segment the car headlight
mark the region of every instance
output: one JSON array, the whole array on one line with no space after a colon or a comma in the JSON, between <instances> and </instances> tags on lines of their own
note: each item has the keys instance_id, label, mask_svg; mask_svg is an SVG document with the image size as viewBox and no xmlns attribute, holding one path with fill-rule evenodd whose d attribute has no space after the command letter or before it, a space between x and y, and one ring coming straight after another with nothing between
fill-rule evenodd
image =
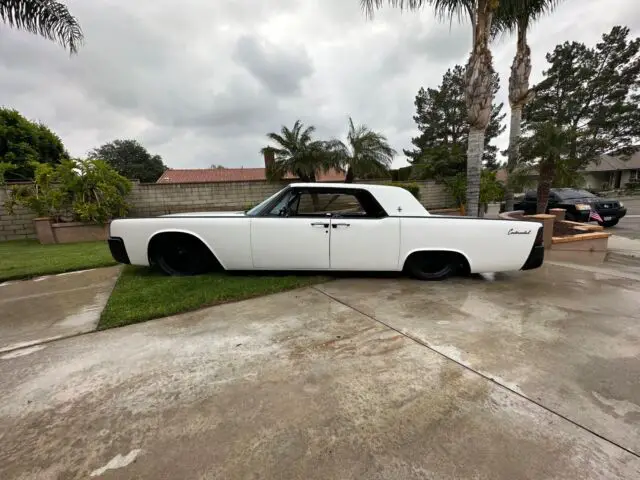
<instances>
[{"instance_id":1,"label":"car headlight","mask_svg":"<svg viewBox=\"0 0 640 480\"><path fill-rule=\"evenodd\" d=\"M588 210L586 211L591 210L591 206L587 204L576 204L575 206L577 210L584 210L582 211Z\"/></svg>"},{"instance_id":2,"label":"car headlight","mask_svg":"<svg viewBox=\"0 0 640 480\"><path fill-rule=\"evenodd\" d=\"M619 202L619 206L620 208L624 207L624 203L623 202Z\"/></svg>"}]
</instances>

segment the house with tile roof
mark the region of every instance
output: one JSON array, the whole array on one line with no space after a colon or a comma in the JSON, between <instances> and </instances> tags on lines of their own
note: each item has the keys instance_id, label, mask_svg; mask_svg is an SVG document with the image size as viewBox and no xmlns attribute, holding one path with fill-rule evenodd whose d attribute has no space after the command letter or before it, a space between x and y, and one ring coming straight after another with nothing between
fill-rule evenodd
<instances>
[{"instance_id":1,"label":"house with tile roof","mask_svg":"<svg viewBox=\"0 0 640 480\"><path fill-rule=\"evenodd\" d=\"M251 168L218 168L196 169L167 169L155 183L220 183L243 182L266 182L267 178L266 171L268 166L274 161L273 154L269 152L265 152L264 157L265 167ZM345 172L335 170L331 170L327 172L318 172L317 177L317 182L344 182L345 178ZM282 179L295 181L297 178L295 175L289 173Z\"/></svg>"}]
</instances>

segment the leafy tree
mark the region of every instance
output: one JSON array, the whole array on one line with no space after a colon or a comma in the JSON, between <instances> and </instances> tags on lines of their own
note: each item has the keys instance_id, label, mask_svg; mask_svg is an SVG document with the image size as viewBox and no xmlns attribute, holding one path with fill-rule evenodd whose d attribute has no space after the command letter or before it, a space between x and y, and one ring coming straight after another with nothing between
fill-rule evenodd
<instances>
[{"instance_id":1,"label":"leafy tree","mask_svg":"<svg viewBox=\"0 0 640 480\"><path fill-rule=\"evenodd\" d=\"M314 126L305 127L301 121L297 120L292 129L282 125L280 133L271 132L266 135L276 146L266 146L260 152L273 152L275 162L270 173L270 178L280 178L288 173L292 173L303 182L315 182L317 173L337 166L337 161L335 153L331 152L330 143L325 141L315 140L311 137L315 130Z\"/></svg>"},{"instance_id":2,"label":"leafy tree","mask_svg":"<svg viewBox=\"0 0 640 480\"><path fill-rule=\"evenodd\" d=\"M361 5L368 15L372 16L375 9L387 3L395 7L416 11L427 5L432 6L438 14L451 20L454 16L461 20L466 16L471 20L472 32L472 50L465 71L465 97L469 127L467 150L467 215L476 216L479 211L480 186L482 159L484 151L485 134L491 119L491 110L493 99L493 84L494 72L489 44L492 31L492 19L500 1L525 1L523 0L386 0L361 0Z\"/></svg>"},{"instance_id":3,"label":"leafy tree","mask_svg":"<svg viewBox=\"0 0 640 480\"><path fill-rule=\"evenodd\" d=\"M535 87L536 93L534 98L524 109L523 129L525 134L521 146L521 156L524 161L537 165L539 172L537 212L544 212L547 206L549 192L558 171L565 178L572 173L577 176L582 168L605 153L626 155L640 136L640 94L640 39L629 39L629 28L616 26L594 47L588 47L581 43L573 42L559 45L546 57L550 66L544 73L545 79Z\"/></svg>"},{"instance_id":4,"label":"leafy tree","mask_svg":"<svg viewBox=\"0 0 640 480\"><path fill-rule=\"evenodd\" d=\"M101 159L108 163L120 174L127 178L139 181L145 183L152 183L157 181L157 180L167 168L159 155L151 155L144 146L135 140L128 139L126 140L116 140L107 143L93 150L89 153L88 158L94 160Z\"/></svg>"},{"instance_id":5,"label":"leafy tree","mask_svg":"<svg viewBox=\"0 0 640 480\"><path fill-rule=\"evenodd\" d=\"M532 23L544 14L554 9L561 0L525 0L523 1L501 1L494 20L494 33L509 32L516 32L517 37L516 52L512 63L509 84L509 101L511 109L507 170L508 174L513 173L519 161L519 146L521 133L522 111L527 102L531 97L533 93L529 88L529 81L531 70L531 50L527 42L527 36L528 30ZM513 181L507 179L505 200L507 211L513 210L514 200L514 188Z\"/></svg>"},{"instance_id":6,"label":"leafy tree","mask_svg":"<svg viewBox=\"0 0 640 480\"><path fill-rule=\"evenodd\" d=\"M388 176L391 163L396 152L389 144L385 136L370 129L365 125L354 125L353 120L349 117L349 127L346 143L338 140L331 141L327 145L332 154L336 155L336 161L346 172L345 183L352 183L355 177L362 178L368 175L381 176Z\"/></svg>"},{"instance_id":7,"label":"leafy tree","mask_svg":"<svg viewBox=\"0 0 640 480\"><path fill-rule=\"evenodd\" d=\"M0 20L11 27L39 35L60 44L72 54L76 54L83 40L83 34L77 19L72 15L64 4L54 0L0 0Z\"/></svg>"},{"instance_id":8,"label":"leafy tree","mask_svg":"<svg viewBox=\"0 0 640 480\"><path fill-rule=\"evenodd\" d=\"M434 178L440 180L466 171L467 158L466 149L469 133L469 125L466 120L468 115L465 98L465 74L464 67L458 65L444 73L441 85L436 88L420 89L415 100L416 114L413 118L422 134L410 140L415 148L411 150L404 150L404 154L410 158L409 162L414 165L414 176L421 178ZM483 158L486 168L496 170L498 165L496 157L497 149L491 142L505 130L502 122L506 115L502 113L503 103L492 106L491 118L486 131ZM493 73L492 91L495 96L499 88L499 76Z\"/></svg>"},{"instance_id":9,"label":"leafy tree","mask_svg":"<svg viewBox=\"0 0 640 480\"><path fill-rule=\"evenodd\" d=\"M29 121L14 109L0 108L0 162L11 164L15 167L5 173L7 181L32 180L34 173L33 162L56 164L69 157L60 138L43 124Z\"/></svg>"}]
</instances>

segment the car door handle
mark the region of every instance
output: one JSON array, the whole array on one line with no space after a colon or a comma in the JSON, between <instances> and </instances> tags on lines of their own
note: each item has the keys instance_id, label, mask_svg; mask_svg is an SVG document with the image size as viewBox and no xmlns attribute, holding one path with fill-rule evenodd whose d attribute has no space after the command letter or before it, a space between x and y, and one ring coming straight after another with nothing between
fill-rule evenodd
<instances>
[{"instance_id":1,"label":"car door handle","mask_svg":"<svg viewBox=\"0 0 640 480\"><path fill-rule=\"evenodd\" d=\"M316 227L329 228L329 224L328 223L318 222L314 222L309 224L313 227Z\"/></svg>"},{"instance_id":2,"label":"car door handle","mask_svg":"<svg viewBox=\"0 0 640 480\"><path fill-rule=\"evenodd\" d=\"M349 223L332 223L332 227L335 228L339 227L343 227L347 228L351 226L350 225Z\"/></svg>"}]
</instances>

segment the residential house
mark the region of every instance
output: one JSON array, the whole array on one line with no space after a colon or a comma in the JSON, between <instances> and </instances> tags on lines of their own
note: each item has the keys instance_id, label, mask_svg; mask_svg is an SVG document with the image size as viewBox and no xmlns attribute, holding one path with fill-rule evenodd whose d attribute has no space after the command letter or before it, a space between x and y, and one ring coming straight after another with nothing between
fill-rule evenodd
<instances>
[{"instance_id":1,"label":"residential house","mask_svg":"<svg viewBox=\"0 0 640 480\"><path fill-rule=\"evenodd\" d=\"M635 153L625 160L618 156L602 155L598 163L593 162L586 167L583 174L586 187L597 190L604 190L625 188L627 184L640 182L640 150Z\"/></svg>"},{"instance_id":2,"label":"residential house","mask_svg":"<svg viewBox=\"0 0 640 480\"><path fill-rule=\"evenodd\" d=\"M273 154L269 152L265 152L264 157L265 167L251 168L218 168L196 169L167 169L157 181L157 183L218 183L241 182L266 182L267 178L266 173L266 167L274 161ZM318 182L344 182L346 173L333 170L326 172L319 172L316 178ZM298 177L288 173L283 180L294 180Z\"/></svg>"},{"instance_id":3,"label":"residential house","mask_svg":"<svg viewBox=\"0 0 640 480\"><path fill-rule=\"evenodd\" d=\"M597 191L625 188L630 183L640 183L640 149L626 160L619 156L601 155L599 162L592 162L582 171L582 175L585 181L584 187L590 189ZM506 182L507 176L506 168L500 168L496 174L496 178L503 183ZM530 176L532 184L537 182L537 172L533 172Z\"/></svg>"}]
</instances>

